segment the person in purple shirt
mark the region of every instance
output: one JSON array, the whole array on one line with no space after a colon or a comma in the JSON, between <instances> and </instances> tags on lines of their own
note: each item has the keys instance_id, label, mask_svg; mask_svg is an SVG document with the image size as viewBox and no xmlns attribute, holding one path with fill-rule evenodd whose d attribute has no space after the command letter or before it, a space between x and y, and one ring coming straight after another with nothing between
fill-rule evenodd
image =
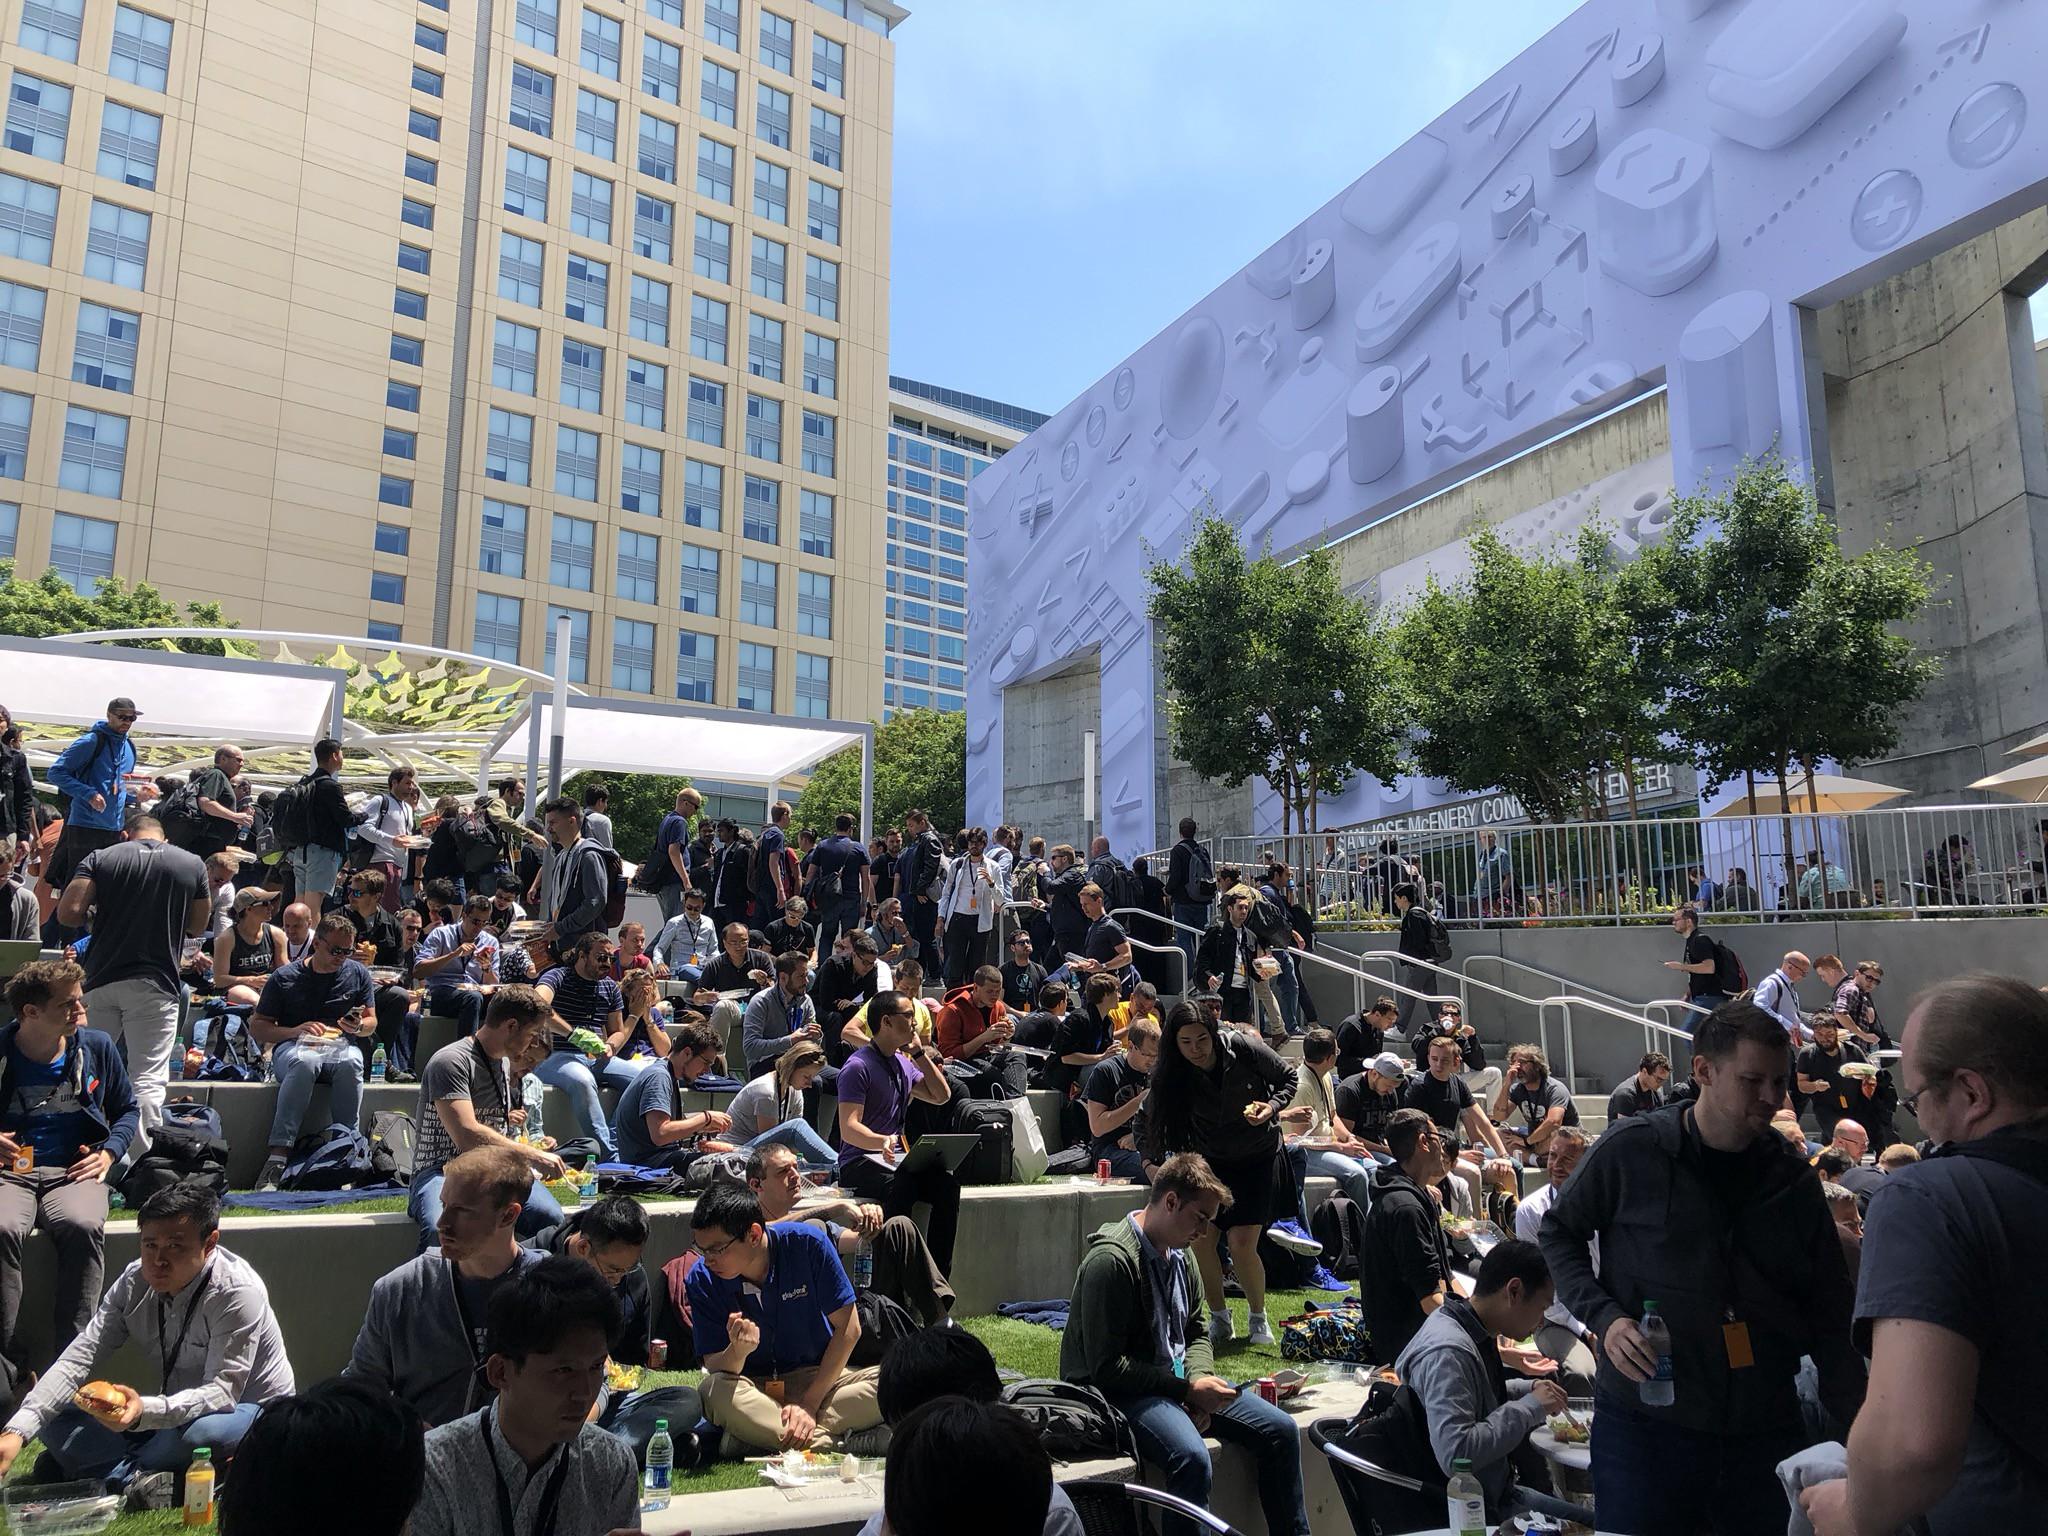
<instances>
[{"instance_id":1,"label":"person in purple shirt","mask_svg":"<svg viewBox=\"0 0 2048 1536\"><path fill-rule=\"evenodd\" d=\"M939 1166L908 1174L898 1165L909 1146L903 1130L912 1098L937 1106L950 1102L951 1088L934 1049L916 1039L914 999L892 989L879 992L867 1008L871 1041L851 1054L840 1069L837 1088L840 1138L840 1182L847 1191L879 1201L886 1216L907 1215L921 1201L932 1206L927 1242L941 1270L950 1274L962 1190L957 1176Z\"/></svg>"}]
</instances>

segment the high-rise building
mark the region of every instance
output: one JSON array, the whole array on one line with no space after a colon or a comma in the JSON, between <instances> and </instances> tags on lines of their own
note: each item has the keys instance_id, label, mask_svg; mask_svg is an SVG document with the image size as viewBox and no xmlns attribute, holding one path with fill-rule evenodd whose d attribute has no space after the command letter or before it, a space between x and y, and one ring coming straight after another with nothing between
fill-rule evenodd
<instances>
[{"instance_id":1,"label":"high-rise building","mask_svg":"<svg viewBox=\"0 0 2048 1536\"><path fill-rule=\"evenodd\" d=\"M883 719L906 707L963 711L967 614L968 482L1047 419L1042 413L895 375L889 377L890 422L887 437L886 593L883 614Z\"/></svg>"},{"instance_id":2,"label":"high-rise building","mask_svg":"<svg viewBox=\"0 0 2048 1536\"><path fill-rule=\"evenodd\" d=\"M876 462L885 424L893 69L890 28L908 13L884 0L365 0L319 6L275 0L0 0L0 52L7 92L0 172L0 549L84 587L105 574L155 582L174 598L213 597L247 625L364 633L549 665L555 612L572 617L572 677L589 688L799 714L869 717L881 709L881 660L873 629L883 551Z\"/></svg>"}]
</instances>

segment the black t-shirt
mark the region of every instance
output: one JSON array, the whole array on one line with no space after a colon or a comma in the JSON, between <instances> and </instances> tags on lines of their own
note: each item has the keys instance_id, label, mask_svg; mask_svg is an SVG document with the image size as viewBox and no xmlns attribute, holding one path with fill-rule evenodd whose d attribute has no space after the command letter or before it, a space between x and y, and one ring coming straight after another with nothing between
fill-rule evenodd
<instances>
[{"instance_id":1,"label":"black t-shirt","mask_svg":"<svg viewBox=\"0 0 2048 1536\"><path fill-rule=\"evenodd\" d=\"M1012 1012L1022 1013L1035 1007L1038 990L1045 980L1045 968L1034 960L1021 967L1006 962L1002 967L1004 1003Z\"/></svg>"},{"instance_id":2,"label":"black t-shirt","mask_svg":"<svg viewBox=\"0 0 2048 1536\"><path fill-rule=\"evenodd\" d=\"M1106 915L1092 922L1088 930L1085 946L1085 956L1106 966L1112 962L1118 949L1126 943L1127 937L1123 928L1113 919Z\"/></svg>"},{"instance_id":3,"label":"black t-shirt","mask_svg":"<svg viewBox=\"0 0 2048 1536\"><path fill-rule=\"evenodd\" d=\"M1639 1088L1636 1077L1632 1075L1610 1094L1607 1116L1609 1126L1633 1114L1646 1113L1662 1106L1668 1100L1668 1089L1660 1088L1645 1091Z\"/></svg>"},{"instance_id":4,"label":"black t-shirt","mask_svg":"<svg viewBox=\"0 0 2048 1536\"><path fill-rule=\"evenodd\" d=\"M702 969L699 987L714 992L739 990L756 991L764 984L751 978L747 972L758 968L773 979L774 959L763 949L749 948L742 963L735 966L722 948Z\"/></svg>"},{"instance_id":5,"label":"black t-shirt","mask_svg":"<svg viewBox=\"0 0 2048 1536\"><path fill-rule=\"evenodd\" d=\"M1053 1042L1054 1059L1048 1062L1046 1076L1048 1085L1064 1093L1087 1071L1086 1067L1067 1064L1056 1058L1070 1054L1098 1054L1108 1049L1113 1037L1113 1028L1109 1020L1084 1007L1071 1008L1061 1021Z\"/></svg>"},{"instance_id":6,"label":"black t-shirt","mask_svg":"<svg viewBox=\"0 0 2048 1536\"><path fill-rule=\"evenodd\" d=\"M1366 1071L1340 1080L1335 1099L1335 1112L1359 1138L1385 1144L1384 1130L1387 1119L1402 1106L1402 1088L1384 1094L1373 1091Z\"/></svg>"},{"instance_id":7,"label":"black t-shirt","mask_svg":"<svg viewBox=\"0 0 2048 1536\"><path fill-rule=\"evenodd\" d=\"M88 853L77 865L72 877L92 880L95 890L92 941L85 951L86 992L122 980L143 979L172 997L180 991L178 965L191 903L210 895L204 863L198 856L160 841L138 840L118 843Z\"/></svg>"},{"instance_id":8,"label":"black t-shirt","mask_svg":"<svg viewBox=\"0 0 2048 1536\"><path fill-rule=\"evenodd\" d=\"M1540 1085L1532 1089L1518 1080L1511 1084L1508 1095L1510 1104L1522 1111L1525 1130L1532 1130L1541 1123L1551 1108L1563 1107L1562 1125L1578 1125L1579 1117L1571 1094L1558 1079L1546 1076Z\"/></svg>"},{"instance_id":9,"label":"black t-shirt","mask_svg":"<svg viewBox=\"0 0 2048 1536\"><path fill-rule=\"evenodd\" d=\"M1109 1058L1087 1070L1082 1096L1085 1100L1111 1110L1120 1109L1147 1087L1148 1076L1132 1067L1128 1057L1120 1054ZM1134 1146L1142 1146L1141 1125L1144 1114L1142 1110L1106 1137L1090 1139L1090 1152L1098 1159L1110 1156L1124 1138L1131 1137Z\"/></svg>"},{"instance_id":10,"label":"black t-shirt","mask_svg":"<svg viewBox=\"0 0 2048 1536\"><path fill-rule=\"evenodd\" d=\"M1859 1046L1846 1039L1838 1039L1836 1053L1829 1054L1817 1042L1800 1049L1796 1059L1796 1070L1799 1075L1826 1084L1825 1091L1810 1096L1810 1102L1824 1129L1831 1130L1835 1122L1845 1116L1855 1116L1857 1106L1863 1103L1860 1083L1843 1076L1843 1068L1852 1063L1862 1063L1867 1059Z\"/></svg>"},{"instance_id":11,"label":"black t-shirt","mask_svg":"<svg viewBox=\"0 0 2048 1536\"><path fill-rule=\"evenodd\" d=\"M1402 1107L1423 1110L1444 1131L1457 1132L1463 1112L1476 1103L1470 1090L1456 1073L1440 1082L1432 1075L1426 1072L1411 1080L1403 1094Z\"/></svg>"},{"instance_id":12,"label":"black t-shirt","mask_svg":"<svg viewBox=\"0 0 2048 1536\"><path fill-rule=\"evenodd\" d=\"M1703 973L1687 972L1688 999L1707 993L1719 994L1718 957L1714 943L1703 931L1697 927L1686 937L1682 959L1689 965L1712 961L1716 968Z\"/></svg>"},{"instance_id":13,"label":"black t-shirt","mask_svg":"<svg viewBox=\"0 0 2048 1536\"><path fill-rule=\"evenodd\" d=\"M1384 1049L1385 1032L1371 1023L1364 1016L1355 1014L1343 1020L1336 1028L1337 1070L1340 1080L1362 1071L1366 1063Z\"/></svg>"},{"instance_id":14,"label":"black t-shirt","mask_svg":"<svg viewBox=\"0 0 2048 1536\"><path fill-rule=\"evenodd\" d=\"M815 929L808 923L801 921L791 924L787 919L780 919L766 927L764 934L769 948L776 955L791 952L809 954L815 944Z\"/></svg>"},{"instance_id":15,"label":"black t-shirt","mask_svg":"<svg viewBox=\"0 0 2048 1536\"><path fill-rule=\"evenodd\" d=\"M1368 1329L1377 1354L1390 1363L1420 1329L1425 1319L1420 1300L1440 1287L1449 1292L1451 1271L1448 1246L1437 1217L1437 1204L1411 1180L1396 1170L1383 1168L1374 1175L1374 1199L1366 1218L1365 1239L1360 1256L1360 1289Z\"/></svg>"},{"instance_id":16,"label":"black t-shirt","mask_svg":"<svg viewBox=\"0 0 2048 1536\"><path fill-rule=\"evenodd\" d=\"M1017 1017L1013 1043L1018 1046L1039 1050L1049 1050L1053 1047L1062 1023L1062 1018L1049 1012L1035 1010Z\"/></svg>"},{"instance_id":17,"label":"black t-shirt","mask_svg":"<svg viewBox=\"0 0 2048 1536\"><path fill-rule=\"evenodd\" d=\"M810 857L811 869L816 878L821 897L838 896L856 901L862 894L861 873L868 865L868 856L858 842L835 833L819 842ZM878 888L877 900L884 899Z\"/></svg>"},{"instance_id":18,"label":"black t-shirt","mask_svg":"<svg viewBox=\"0 0 2048 1536\"><path fill-rule=\"evenodd\" d=\"M238 824L217 817L201 808L199 812L199 822L187 847L201 857L226 848L240 832ZM231 781L222 769L210 765L196 774L192 781L197 796L212 800L232 810L237 806L237 797Z\"/></svg>"}]
</instances>

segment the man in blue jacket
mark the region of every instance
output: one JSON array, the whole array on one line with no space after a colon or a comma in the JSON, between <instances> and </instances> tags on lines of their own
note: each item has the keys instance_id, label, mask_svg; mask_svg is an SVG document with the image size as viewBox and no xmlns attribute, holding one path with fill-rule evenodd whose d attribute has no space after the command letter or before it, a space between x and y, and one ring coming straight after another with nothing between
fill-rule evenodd
<instances>
[{"instance_id":1,"label":"man in blue jacket","mask_svg":"<svg viewBox=\"0 0 2048 1536\"><path fill-rule=\"evenodd\" d=\"M69 798L69 810L44 875L53 889L61 890L79 861L88 853L121 840L128 800L125 776L135 768L138 756L127 734L140 714L132 700L124 696L109 701L105 719L71 742L59 755L47 773L50 783Z\"/></svg>"},{"instance_id":2,"label":"man in blue jacket","mask_svg":"<svg viewBox=\"0 0 2048 1536\"><path fill-rule=\"evenodd\" d=\"M54 1342L60 1351L91 1321L101 1291L104 1227L108 1210L107 1169L124 1156L137 1131L140 1113L120 1053L106 1033L85 1027L84 972L74 961L33 961L10 978L5 999L16 1017L0 1028L0 1169L0 1220L0 1326L0 1387L11 1401L29 1363L19 1352L16 1331L22 1296L21 1247L32 1229L41 1226L57 1252Z\"/></svg>"}]
</instances>

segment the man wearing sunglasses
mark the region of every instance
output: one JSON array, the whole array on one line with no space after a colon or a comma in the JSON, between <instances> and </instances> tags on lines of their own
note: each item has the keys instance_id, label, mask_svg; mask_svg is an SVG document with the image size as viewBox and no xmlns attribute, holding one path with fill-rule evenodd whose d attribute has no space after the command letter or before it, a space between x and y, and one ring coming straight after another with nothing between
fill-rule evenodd
<instances>
[{"instance_id":1,"label":"man wearing sunglasses","mask_svg":"<svg viewBox=\"0 0 2048 1536\"><path fill-rule=\"evenodd\" d=\"M270 976L250 1018L250 1034L270 1051L271 1076L279 1085L268 1154L257 1184L259 1191L275 1191L318 1081L331 1084L328 1123L354 1127L360 1118L364 1061L356 1037L374 1033L374 985L368 969L354 955L356 932L348 918L339 910L322 918L314 929L312 947L304 961L287 965Z\"/></svg>"},{"instance_id":2,"label":"man wearing sunglasses","mask_svg":"<svg viewBox=\"0 0 2048 1536\"><path fill-rule=\"evenodd\" d=\"M120 842L130 803L125 781L137 766L137 753L128 735L140 714L131 698L117 697L108 703L105 719L67 745L48 770L49 783L68 799L62 829L44 874L53 889L62 890L87 854Z\"/></svg>"}]
</instances>

